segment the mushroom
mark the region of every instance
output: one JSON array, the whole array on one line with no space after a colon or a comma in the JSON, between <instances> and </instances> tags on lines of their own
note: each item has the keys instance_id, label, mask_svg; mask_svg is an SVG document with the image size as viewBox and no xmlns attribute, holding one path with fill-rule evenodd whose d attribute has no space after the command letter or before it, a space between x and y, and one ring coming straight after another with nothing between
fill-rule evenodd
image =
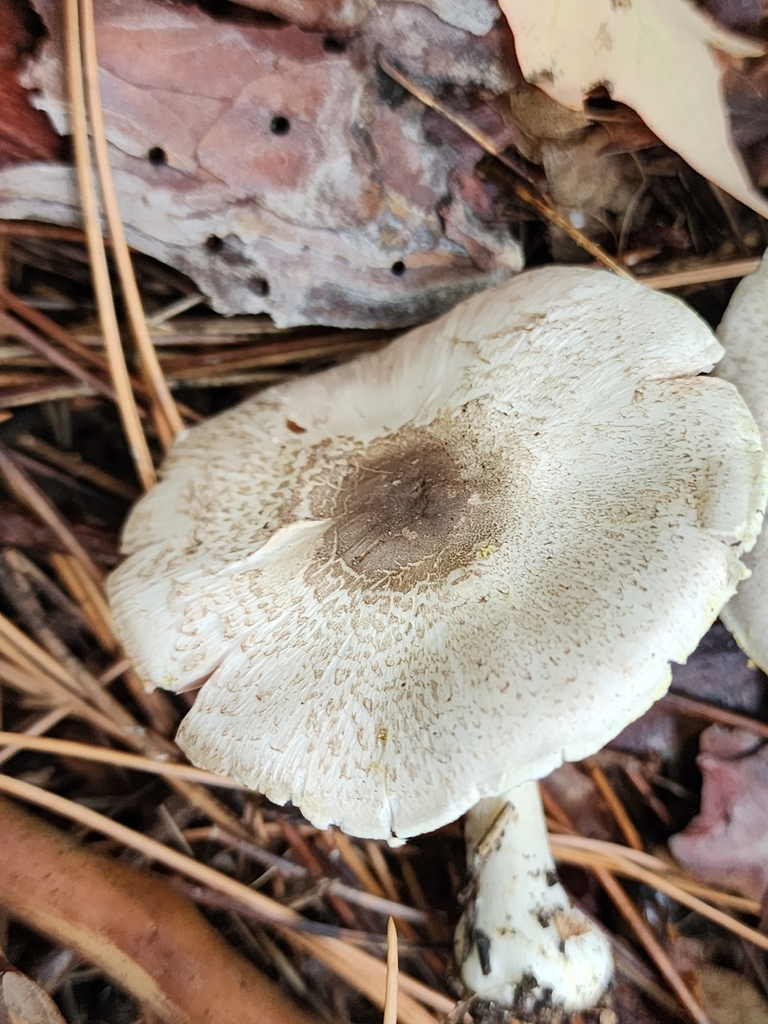
<instances>
[{"instance_id":1,"label":"mushroom","mask_svg":"<svg viewBox=\"0 0 768 1024\"><path fill-rule=\"evenodd\" d=\"M743 279L737 286L718 329L718 334L726 354L716 368L715 375L736 385L755 419L763 439L768 438L768 252L756 271ZM745 561L752 574L739 587L737 594L730 600L721 613L722 620L743 650L764 672L768 673L768 535L763 533Z\"/></svg>"},{"instance_id":2,"label":"mushroom","mask_svg":"<svg viewBox=\"0 0 768 1024\"><path fill-rule=\"evenodd\" d=\"M700 375L722 352L709 328L678 300L601 271L549 266L467 300L437 320L354 362L265 390L241 405L193 429L173 448L161 483L138 503L124 529L125 562L109 580L115 622L128 654L146 683L178 690L204 683L177 739L194 763L232 777L281 804L291 800L318 828L334 824L353 835L400 841L449 823L482 801L469 818L470 857L480 869L473 923L466 919L461 931L468 984L486 994L552 990L552 999L572 1009L596 998L611 972L605 939L570 905L555 879L534 781L563 762L592 754L662 695L670 681L669 660L685 660L746 572L738 556L754 544L766 498L766 464L752 418L732 385ZM551 949L533 960L542 935L525 933L533 916ZM500 894L522 883L514 908L503 907Z\"/></svg>"}]
</instances>

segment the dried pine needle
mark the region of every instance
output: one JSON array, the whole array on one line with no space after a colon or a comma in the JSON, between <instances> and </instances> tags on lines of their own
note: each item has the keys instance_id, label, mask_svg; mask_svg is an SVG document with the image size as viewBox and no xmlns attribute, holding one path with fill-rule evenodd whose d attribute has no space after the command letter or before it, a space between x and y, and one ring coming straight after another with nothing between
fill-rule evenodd
<instances>
[{"instance_id":1,"label":"dried pine needle","mask_svg":"<svg viewBox=\"0 0 768 1024\"><path fill-rule=\"evenodd\" d=\"M585 768L615 820L629 847L639 851L643 851L643 844L639 834L622 803L599 764L592 758L588 758L583 763Z\"/></svg>"},{"instance_id":2,"label":"dried pine needle","mask_svg":"<svg viewBox=\"0 0 768 1024\"><path fill-rule=\"evenodd\" d=\"M398 1001L398 976L399 972L397 931L394 920L391 916L388 921L387 936L386 985L383 1019L382 1024L396 1024L398 1015L397 1011Z\"/></svg>"},{"instance_id":3,"label":"dried pine needle","mask_svg":"<svg viewBox=\"0 0 768 1024\"><path fill-rule=\"evenodd\" d=\"M0 746L8 745L18 750L29 749L66 757L71 757L106 764L125 769L147 772L161 776L178 778L223 788L242 789L243 787L230 778L216 775L193 766L172 761L155 759L142 755L134 754L89 744L46 737L37 737L0 730Z\"/></svg>"},{"instance_id":4,"label":"dried pine needle","mask_svg":"<svg viewBox=\"0 0 768 1024\"><path fill-rule=\"evenodd\" d=\"M75 158L89 250L91 270L106 351L119 410L129 447L142 486L147 490L155 483L156 475L131 386L121 342L109 277L91 166L81 55L78 0L65 0L65 28L67 75Z\"/></svg>"},{"instance_id":5,"label":"dried pine needle","mask_svg":"<svg viewBox=\"0 0 768 1024\"><path fill-rule=\"evenodd\" d=\"M471 138L485 151L514 173L515 168L491 138L469 119L451 108L414 81L382 54L379 57L379 65L385 73L425 105L439 113ZM618 275L633 280L633 275L595 243L575 227L541 196L536 194L529 186L516 179L508 181L509 186L519 198L547 220L565 233L594 259Z\"/></svg>"},{"instance_id":6,"label":"dried pine needle","mask_svg":"<svg viewBox=\"0 0 768 1024\"><path fill-rule=\"evenodd\" d=\"M162 372L148 329L123 228L111 173L99 86L93 6L92 0L80 0L82 39L82 51L94 150L106 217L131 329L138 349L146 382L149 388L157 425L166 451L174 439L183 429L183 423Z\"/></svg>"}]
</instances>

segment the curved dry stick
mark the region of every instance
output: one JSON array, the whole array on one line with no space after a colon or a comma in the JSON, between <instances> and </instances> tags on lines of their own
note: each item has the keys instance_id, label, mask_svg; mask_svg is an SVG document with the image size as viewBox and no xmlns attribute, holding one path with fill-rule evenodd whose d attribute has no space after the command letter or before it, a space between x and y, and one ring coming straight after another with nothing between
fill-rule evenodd
<instances>
[{"instance_id":1,"label":"curved dry stick","mask_svg":"<svg viewBox=\"0 0 768 1024\"><path fill-rule=\"evenodd\" d=\"M262 1024L318 1024L317 1020L297 1006L226 943L189 902L157 878L125 864L105 858L75 844L67 835L37 819L5 799L0 797L0 818L3 840L0 856L0 902L11 915L76 952L103 970L125 990L169 1024L229 1024L233 1021L257 1020Z\"/></svg>"}]
</instances>

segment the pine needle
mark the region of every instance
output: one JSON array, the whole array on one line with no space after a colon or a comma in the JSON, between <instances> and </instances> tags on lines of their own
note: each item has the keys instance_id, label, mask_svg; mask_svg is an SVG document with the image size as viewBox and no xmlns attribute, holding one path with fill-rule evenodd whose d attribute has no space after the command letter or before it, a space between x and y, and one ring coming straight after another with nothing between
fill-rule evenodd
<instances>
[{"instance_id":1,"label":"pine needle","mask_svg":"<svg viewBox=\"0 0 768 1024\"><path fill-rule=\"evenodd\" d=\"M166 451L176 436L185 428L160 367L155 349L150 337L126 241L111 173L99 86L95 31L92 0L80 0L83 58L94 151L107 223L113 246L113 251L131 328L140 356L142 369L150 392L156 425Z\"/></svg>"},{"instance_id":2,"label":"pine needle","mask_svg":"<svg viewBox=\"0 0 768 1024\"><path fill-rule=\"evenodd\" d=\"M398 1015L398 977L399 973L397 929L393 918L389 916L387 932L386 989L382 1024L396 1024Z\"/></svg>"},{"instance_id":3,"label":"pine needle","mask_svg":"<svg viewBox=\"0 0 768 1024\"><path fill-rule=\"evenodd\" d=\"M91 165L81 57L78 0L65 0L65 31L67 58L67 73L75 157L90 258L91 271L105 347L119 410L129 447L142 486L147 490L156 482L156 475L131 386L121 342L109 277Z\"/></svg>"}]
</instances>

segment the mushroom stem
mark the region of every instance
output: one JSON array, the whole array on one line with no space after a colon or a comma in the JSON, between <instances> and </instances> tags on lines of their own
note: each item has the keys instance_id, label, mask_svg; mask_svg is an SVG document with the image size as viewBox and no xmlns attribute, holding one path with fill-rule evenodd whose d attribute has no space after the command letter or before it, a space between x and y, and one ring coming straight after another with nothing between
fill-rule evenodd
<instances>
[{"instance_id":1,"label":"mushroom stem","mask_svg":"<svg viewBox=\"0 0 768 1024\"><path fill-rule=\"evenodd\" d=\"M522 783L498 797L481 800L469 812L466 819L467 856L474 892L456 932L456 953L465 985L478 995L530 1013L543 1002L562 1005L566 1010L578 1011L594 1005L609 984L614 966L606 938L582 912L574 908L559 882L549 849L545 821L537 782Z\"/></svg>"}]
</instances>

